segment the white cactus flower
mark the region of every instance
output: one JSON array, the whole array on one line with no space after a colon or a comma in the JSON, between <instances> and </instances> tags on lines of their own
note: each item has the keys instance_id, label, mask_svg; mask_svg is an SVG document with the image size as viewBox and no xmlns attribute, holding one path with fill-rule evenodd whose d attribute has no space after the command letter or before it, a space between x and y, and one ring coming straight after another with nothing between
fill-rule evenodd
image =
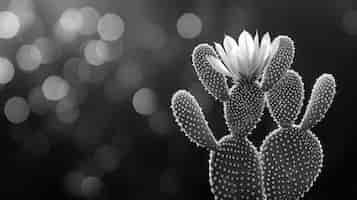
<instances>
[{"instance_id":1,"label":"white cactus flower","mask_svg":"<svg viewBox=\"0 0 357 200\"><path fill-rule=\"evenodd\" d=\"M278 50L279 44L279 37L275 38L272 43L269 33L265 33L259 45L259 37L257 32L254 38L254 40L251 34L244 30L240 35L238 39L238 43L230 36L226 35L223 42L223 48L221 44L215 43L215 48L219 55L221 60L215 57L211 56L207 56L207 60L212 66L215 70L224 75L231 77L235 80L243 78L250 80L254 80L258 78L262 73L263 69L269 64L272 58ZM223 62L222 64L221 59Z\"/></svg>"}]
</instances>

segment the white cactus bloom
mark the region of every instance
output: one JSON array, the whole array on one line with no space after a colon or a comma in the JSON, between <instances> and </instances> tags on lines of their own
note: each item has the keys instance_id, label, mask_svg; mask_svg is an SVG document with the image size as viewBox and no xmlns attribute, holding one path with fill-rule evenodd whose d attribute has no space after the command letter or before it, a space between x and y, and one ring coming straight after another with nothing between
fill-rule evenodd
<instances>
[{"instance_id":1,"label":"white cactus bloom","mask_svg":"<svg viewBox=\"0 0 357 200\"><path fill-rule=\"evenodd\" d=\"M207 60L212 66L215 70L224 75L231 77L235 80L238 80L242 78L245 78L249 80L253 79L257 79L262 73L264 69L270 62L272 58L278 50L279 44L279 37L275 38L272 43L269 33L265 33L259 45L259 37L257 32L253 40L252 35L246 31L243 31L240 35L238 39L238 43L231 37L226 35L223 42L223 48L221 44L215 43L215 48L219 55L221 60L213 56L207 56ZM223 62L222 64L221 59Z\"/></svg>"}]
</instances>

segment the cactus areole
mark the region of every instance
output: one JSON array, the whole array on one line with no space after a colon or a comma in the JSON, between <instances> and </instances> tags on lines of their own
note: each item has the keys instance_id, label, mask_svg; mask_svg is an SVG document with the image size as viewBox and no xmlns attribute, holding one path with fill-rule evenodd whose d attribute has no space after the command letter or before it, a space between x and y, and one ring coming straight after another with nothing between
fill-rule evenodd
<instances>
[{"instance_id":1,"label":"cactus areole","mask_svg":"<svg viewBox=\"0 0 357 200\"><path fill-rule=\"evenodd\" d=\"M243 31L238 38L238 42L229 36L224 37L223 45L215 43L214 48L207 44L199 44L193 51L192 60L195 71L204 88L216 99L223 103L224 109L224 117L230 133L219 140L215 138L195 97L185 90L179 90L172 96L171 107L177 124L189 139L197 145L205 148L210 151L209 170L209 180L215 200L262 200L266 199L283 200L294 200L302 198L309 190L322 170L323 160L323 154L322 147L316 135L310 130L321 121L332 103L336 90L336 84L333 76L329 74L323 74L315 82L306 111L300 124L296 125L295 121L302 107L304 95L304 87L302 79L298 73L290 69L294 56L295 50L293 40L286 36L278 36L272 42L269 33L265 34L260 42L258 34L253 37L247 32ZM262 116L265 104L278 127L278 128L267 135L259 149L252 144L247 137L252 132ZM232 78L233 84L230 88L227 83L227 78Z\"/></svg>"}]
</instances>

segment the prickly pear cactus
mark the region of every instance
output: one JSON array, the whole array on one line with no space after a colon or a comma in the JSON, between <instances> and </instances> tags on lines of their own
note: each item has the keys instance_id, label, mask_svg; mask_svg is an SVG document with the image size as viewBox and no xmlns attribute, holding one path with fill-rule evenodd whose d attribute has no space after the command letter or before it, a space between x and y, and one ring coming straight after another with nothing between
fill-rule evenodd
<instances>
[{"instance_id":1,"label":"prickly pear cactus","mask_svg":"<svg viewBox=\"0 0 357 200\"><path fill-rule=\"evenodd\" d=\"M314 86L307 109L300 125L294 124L302 106L304 90L301 78L295 71L288 71L284 77L267 93L267 101L270 112L279 127L267 136L261 147L261 158L264 174L263 178L264 186L268 199L285 200L295 200L303 197L304 193L308 191L318 176L321 171L323 163L323 151L320 142L310 129L323 119L325 114L332 103L335 93L335 81L332 75L326 74L321 75L317 80Z\"/></svg>"},{"instance_id":2,"label":"prickly pear cactus","mask_svg":"<svg viewBox=\"0 0 357 200\"><path fill-rule=\"evenodd\" d=\"M303 94L303 83L297 73L289 70L293 60L295 50L293 42L289 37L279 36L272 41L267 32L260 41L257 33L254 38L247 32L243 30L237 41L226 35L222 45L216 43L214 48L207 44L200 44L193 51L192 60L195 71L204 88L216 99L223 103L224 111L224 116L229 133L218 141L212 132L196 99L187 90L179 90L172 97L171 106L176 122L184 133L193 143L210 151L209 170L209 180L212 192L216 200L231 200L239 199L246 200L283 199L295 199L302 195L312 183L321 169L322 159L322 153L321 146L316 137L309 130L320 121L330 105L335 91L333 77L329 75L325 75L316 82L308 108L302 122L299 126L293 124L302 106ZM261 153L246 137L251 134L256 125L260 121L266 101L268 102L269 111L280 128L268 136L261 147ZM227 77L233 80L233 86L227 85Z\"/></svg>"}]
</instances>

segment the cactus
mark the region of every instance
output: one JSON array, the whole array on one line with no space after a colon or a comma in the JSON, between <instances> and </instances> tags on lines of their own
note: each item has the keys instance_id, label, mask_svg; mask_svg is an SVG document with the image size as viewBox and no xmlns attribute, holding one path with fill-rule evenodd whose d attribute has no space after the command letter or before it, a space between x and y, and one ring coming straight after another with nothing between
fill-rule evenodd
<instances>
[{"instance_id":1,"label":"cactus","mask_svg":"<svg viewBox=\"0 0 357 200\"><path fill-rule=\"evenodd\" d=\"M270 112L279 127L267 136L262 145L260 150L261 154L261 161L264 173L263 178L264 186L268 199L285 200L295 200L303 197L305 192L309 191L321 171L323 163L323 152L320 142L310 129L323 119L325 114L332 103L335 93L335 81L332 75L326 74L321 75L316 81L304 116L301 123L297 125L294 124L295 120L301 109L303 100L303 83L300 76L295 71L288 71L284 77L267 93L267 101Z\"/></svg>"},{"instance_id":2,"label":"cactus","mask_svg":"<svg viewBox=\"0 0 357 200\"><path fill-rule=\"evenodd\" d=\"M271 42L269 34L265 34L260 43L258 34L253 38L248 32L244 31L239 35L238 44L233 38L226 36L222 45L215 43L215 49L207 44L200 44L194 50L192 56L193 66L198 77L204 87L212 96L223 104L225 121L230 133L217 141L196 99L187 90L179 90L172 97L171 106L176 122L184 133L193 143L210 151L209 170L209 182L211 186L211 190L216 200L241 199L251 200L278 199L295 199L302 195L311 185L321 169L322 161L322 153L321 146L317 138L310 130L314 126L322 119L332 101L335 91L334 81L332 75L323 75L316 83L306 112L300 125L293 125L303 103L303 84L299 75L290 69L294 56L294 43L288 36L278 36ZM262 115L266 101L270 112L279 128L268 136L263 143L259 151L248 139ZM231 88L227 83L227 77L233 79Z\"/></svg>"}]
</instances>

